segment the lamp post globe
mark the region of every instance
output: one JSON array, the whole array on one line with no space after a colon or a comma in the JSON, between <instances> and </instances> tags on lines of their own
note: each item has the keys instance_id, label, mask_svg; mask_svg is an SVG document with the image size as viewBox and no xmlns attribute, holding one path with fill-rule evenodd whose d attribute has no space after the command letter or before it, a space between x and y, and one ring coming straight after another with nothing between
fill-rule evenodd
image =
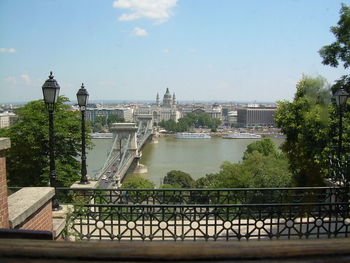
<instances>
[{"instance_id":1,"label":"lamp post globe","mask_svg":"<svg viewBox=\"0 0 350 263\"><path fill-rule=\"evenodd\" d=\"M81 86L81 87L78 91L76 95L77 95L77 99L78 103L81 113L82 118L81 125L81 133L82 131L81 137L82 141L81 160L82 165L81 166L81 175L80 184L89 184L88 178L87 178L86 157L86 153L85 148L86 150L85 130L85 112L88 100L89 95L86 89L85 88L83 82Z\"/></svg>"},{"instance_id":2,"label":"lamp post globe","mask_svg":"<svg viewBox=\"0 0 350 263\"><path fill-rule=\"evenodd\" d=\"M341 89L335 92L334 97L336 101L337 106L340 107L344 107L342 106L346 105L347 100L349 96L349 95L342 87Z\"/></svg>"},{"instance_id":3,"label":"lamp post globe","mask_svg":"<svg viewBox=\"0 0 350 263\"><path fill-rule=\"evenodd\" d=\"M80 109L84 108L84 111L87 104L89 95L86 89L85 88L84 84L82 83L81 87L78 91L76 95L77 95L77 98L78 104L80 108Z\"/></svg>"},{"instance_id":4,"label":"lamp post globe","mask_svg":"<svg viewBox=\"0 0 350 263\"><path fill-rule=\"evenodd\" d=\"M335 92L334 97L339 110L339 130L338 149L338 158L339 162L341 162L342 156L342 137L343 129L342 122L343 108L346 104L349 94L342 88Z\"/></svg>"},{"instance_id":5,"label":"lamp post globe","mask_svg":"<svg viewBox=\"0 0 350 263\"><path fill-rule=\"evenodd\" d=\"M58 97L59 95L60 87L56 80L55 80L51 70L49 77L50 78L46 80L42 87L43 95L45 104L47 105L49 110L54 110L54 107L57 102Z\"/></svg>"},{"instance_id":6,"label":"lamp post globe","mask_svg":"<svg viewBox=\"0 0 350 263\"><path fill-rule=\"evenodd\" d=\"M50 174L49 178L50 186L55 188L55 194L52 200L52 209L56 211L61 209L56 193L57 182L56 178L55 155L55 147L54 124L54 111L57 101L59 94L60 87L50 71L50 76L45 82L42 87L44 101L47 107L49 114L49 156Z\"/></svg>"}]
</instances>

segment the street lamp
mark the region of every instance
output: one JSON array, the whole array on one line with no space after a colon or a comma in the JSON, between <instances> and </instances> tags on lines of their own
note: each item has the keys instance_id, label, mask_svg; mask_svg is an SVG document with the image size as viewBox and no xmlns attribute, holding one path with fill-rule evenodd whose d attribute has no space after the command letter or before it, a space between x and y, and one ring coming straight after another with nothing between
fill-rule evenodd
<instances>
[{"instance_id":1,"label":"street lamp","mask_svg":"<svg viewBox=\"0 0 350 263\"><path fill-rule=\"evenodd\" d=\"M88 99L89 95L86 89L85 88L83 82L81 86L81 87L78 91L76 95L77 95L78 104L81 112L82 118L81 127L82 133L81 138L82 136L82 153L81 158L82 162L81 171L81 175L80 184L89 184L88 178L87 177L86 158L86 154L85 150L86 146L85 137L85 112Z\"/></svg>"},{"instance_id":2,"label":"street lamp","mask_svg":"<svg viewBox=\"0 0 350 263\"><path fill-rule=\"evenodd\" d=\"M339 117L340 115L339 124L339 131L338 150L338 160L341 161L342 147L342 134L343 130L342 123L342 114L343 108L346 104L349 95L342 87L341 89L337 91L334 95L334 97L336 101L336 103L339 109Z\"/></svg>"},{"instance_id":3,"label":"street lamp","mask_svg":"<svg viewBox=\"0 0 350 263\"><path fill-rule=\"evenodd\" d=\"M57 181L56 180L55 154L55 150L54 149L55 145L54 128L54 112L57 101L59 94L60 87L51 72L50 73L49 79L46 80L42 87L44 101L47 107L49 114L49 149L50 153L49 157L50 161L50 186L55 188L55 194L52 200L52 209L56 211L62 209L59 205L59 201L56 194Z\"/></svg>"}]
</instances>

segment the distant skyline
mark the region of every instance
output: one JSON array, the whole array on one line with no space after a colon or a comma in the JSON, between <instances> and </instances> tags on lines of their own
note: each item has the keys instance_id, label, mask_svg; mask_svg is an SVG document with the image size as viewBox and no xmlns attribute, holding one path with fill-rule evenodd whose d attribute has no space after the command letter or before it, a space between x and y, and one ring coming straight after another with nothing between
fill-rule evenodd
<instances>
[{"instance_id":1,"label":"distant skyline","mask_svg":"<svg viewBox=\"0 0 350 263\"><path fill-rule=\"evenodd\" d=\"M280 100L291 100L296 90L295 86L304 74L312 76L322 75L331 84L347 72L341 67L336 69L322 64L318 51L335 40L329 28L338 22L341 3L350 5L350 0L282 0L196 0L63 0L0 0L0 103L31 101L42 98L41 87L51 70L61 87L60 93L75 101L77 92L83 82L90 95L90 99L96 101L109 100L132 101L155 100L157 91L162 98L167 86L171 93L175 92L178 101L247 101L274 102Z\"/></svg>"}]
</instances>

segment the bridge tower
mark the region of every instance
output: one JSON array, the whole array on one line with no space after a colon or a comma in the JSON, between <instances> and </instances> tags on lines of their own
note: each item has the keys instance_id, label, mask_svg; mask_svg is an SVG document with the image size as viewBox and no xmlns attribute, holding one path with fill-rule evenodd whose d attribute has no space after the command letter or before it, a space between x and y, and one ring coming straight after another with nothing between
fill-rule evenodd
<instances>
[{"instance_id":1,"label":"bridge tower","mask_svg":"<svg viewBox=\"0 0 350 263\"><path fill-rule=\"evenodd\" d=\"M115 146L112 150L115 154L119 154L120 158L123 159L125 155L129 155L138 156L137 134L138 128L136 124L137 123L113 123L111 128L110 130L112 131L113 135L113 139L117 142ZM116 180L118 185L119 185L121 180L120 176L117 176ZM122 171L118 171L119 174L123 174ZM120 163L123 160L119 160Z\"/></svg>"},{"instance_id":2,"label":"bridge tower","mask_svg":"<svg viewBox=\"0 0 350 263\"><path fill-rule=\"evenodd\" d=\"M138 128L135 123L113 123L111 128L110 130L112 131L114 140L117 136L117 139L119 142L114 150L120 150L126 147L127 147L128 151L134 151L136 154L138 149L137 144L137 134ZM124 144L127 143L127 145Z\"/></svg>"},{"instance_id":3,"label":"bridge tower","mask_svg":"<svg viewBox=\"0 0 350 263\"><path fill-rule=\"evenodd\" d=\"M141 114L137 116L138 124L139 122L139 128L140 126L142 131L143 130L145 134L151 132L152 134L153 130L153 116L150 114Z\"/></svg>"}]
</instances>

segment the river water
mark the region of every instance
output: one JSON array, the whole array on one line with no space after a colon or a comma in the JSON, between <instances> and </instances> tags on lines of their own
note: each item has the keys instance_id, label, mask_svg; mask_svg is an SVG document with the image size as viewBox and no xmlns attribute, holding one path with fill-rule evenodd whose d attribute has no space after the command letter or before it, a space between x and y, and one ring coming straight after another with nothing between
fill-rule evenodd
<instances>
[{"instance_id":1,"label":"river water","mask_svg":"<svg viewBox=\"0 0 350 263\"><path fill-rule=\"evenodd\" d=\"M210 139L178 139L168 136L158 137L158 143L154 144L150 143L144 146L140 163L146 165L148 169L148 173L141 176L152 181L159 186L163 177L171 170L180 170L189 173L195 180L210 173L215 173L219 171L221 165L224 161L237 162L241 161L243 154L246 149L247 145L257 140L255 139L223 139L219 137L214 137ZM91 139L94 144L93 149L88 151L87 155L88 173L90 175L95 174L103 165L107 157L112 143L112 139ZM278 147L284 141L281 139L272 139Z\"/></svg>"}]
</instances>

